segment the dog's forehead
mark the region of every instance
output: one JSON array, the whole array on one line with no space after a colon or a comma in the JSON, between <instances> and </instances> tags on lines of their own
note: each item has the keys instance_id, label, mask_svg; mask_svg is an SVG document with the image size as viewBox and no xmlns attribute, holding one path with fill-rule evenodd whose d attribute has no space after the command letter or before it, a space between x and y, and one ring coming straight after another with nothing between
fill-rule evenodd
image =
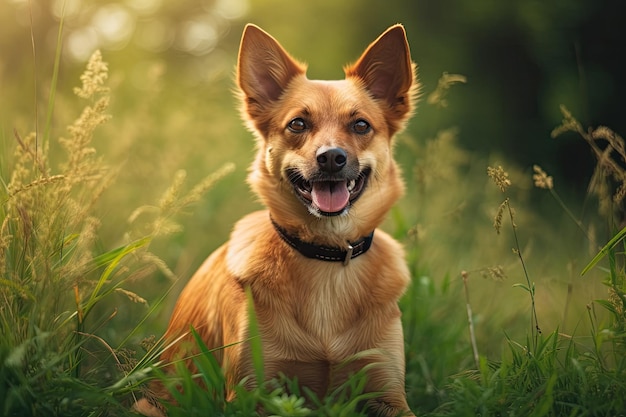
<instances>
[{"instance_id":1,"label":"dog's forehead","mask_svg":"<svg viewBox=\"0 0 626 417\"><path fill-rule=\"evenodd\" d=\"M312 110L329 111L333 111L342 110L342 112L357 110L374 110L377 106L368 93L352 79L336 80L313 80L303 79L298 85L294 85L287 94L287 98L294 107L305 107Z\"/></svg>"},{"instance_id":2,"label":"dog's forehead","mask_svg":"<svg viewBox=\"0 0 626 417\"><path fill-rule=\"evenodd\" d=\"M307 79L306 81L311 84L312 87L317 88L326 93L330 92L345 93L353 93L359 89L355 85L352 81L347 79L333 80L319 80L315 79L311 80Z\"/></svg>"}]
</instances>

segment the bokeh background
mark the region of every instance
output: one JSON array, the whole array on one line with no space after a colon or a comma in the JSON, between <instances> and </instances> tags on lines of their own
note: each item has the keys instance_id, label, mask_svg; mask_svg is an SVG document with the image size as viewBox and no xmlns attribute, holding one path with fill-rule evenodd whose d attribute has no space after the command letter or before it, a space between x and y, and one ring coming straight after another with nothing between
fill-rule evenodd
<instances>
[{"instance_id":1,"label":"bokeh background","mask_svg":"<svg viewBox=\"0 0 626 417\"><path fill-rule=\"evenodd\" d=\"M109 1L69 0L48 1L0 0L0 168L5 179L10 171L14 135L42 129L48 111L56 52L61 52L58 84L55 90L52 138L63 137L85 104L72 93L90 55L99 48L108 64L112 120L97 131L94 145L105 160L118 171L116 182L102 197L98 209L102 222L99 242L104 249L123 243L134 208L156 202L180 170L185 170L189 187L226 163L235 163L235 171L224 179L195 206L177 219L182 230L154 243L151 248L179 278L175 283L157 272L133 288L152 303L169 289L173 292L146 326L146 333L161 333L177 292L205 257L225 240L235 220L259 206L245 184L246 171L254 152L253 138L240 121L233 92L233 76L241 30L247 22L256 23L276 37L294 57L309 63L309 78L341 78L343 65L353 60L389 25L400 22L405 26L422 85L423 99L408 129L398 137L397 154L407 180L407 195L384 226L415 251L421 276L415 280L449 281L460 290L460 270L479 271L498 265L506 270L506 279L478 278L471 286L482 350L500 351L501 328L527 330L529 304L515 283L525 280L516 258L511 253L511 233L495 234L491 223L502 197L485 175L487 165L502 164L511 175L516 219L532 280L537 282L539 315L548 329L583 327L587 302L606 295L599 275L580 278L578 273L597 249L562 211L546 191L532 188L532 164L541 165L555 180L556 187L566 204L586 224L595 224L599 244L610 234L606 224L597 220L595 202L588 196L587 187L595 162L586 142L572 134L554 139L549 134L563 119L558 106L565 105L584 126L607 125L619 134L626 132L623 100L626 95L626 73L621 59L626 49L626 32L621 29L626 10L618 0L391 0L321 0L304 2L279 0L131 0ZM445 106L428 105L427 99L444 73L464 75L466 82L454 85L448 92ZM107 330L112 339L145 314L144 306L128 306L120 301L117 325ZM459 297L457 306L463 313L464 301Z\"/></svg>"}]
</instances>

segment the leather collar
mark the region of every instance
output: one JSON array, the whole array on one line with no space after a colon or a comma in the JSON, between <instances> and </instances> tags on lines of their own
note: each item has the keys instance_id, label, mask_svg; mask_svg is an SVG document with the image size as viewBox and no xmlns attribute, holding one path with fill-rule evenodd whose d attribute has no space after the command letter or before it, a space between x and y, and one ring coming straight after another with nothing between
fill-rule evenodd
<instances>
[{"instance_id":1,"label":"leather collar","mask_svg":"<svg viewBox=\"0 0 626 417\"><path fill-rule=\"evenodd\" d=\"M344 265L347 265L351 259L355 258L367 252L369 249L373 240L374 230L368 235L354 242L346 242L346 248L329 247L312 244L301 240L297 237L289 234L270 217L272 223L279 236L287 243L303 255L308 258L331 262L343 262Z\"/></svg>"}]
</instances>

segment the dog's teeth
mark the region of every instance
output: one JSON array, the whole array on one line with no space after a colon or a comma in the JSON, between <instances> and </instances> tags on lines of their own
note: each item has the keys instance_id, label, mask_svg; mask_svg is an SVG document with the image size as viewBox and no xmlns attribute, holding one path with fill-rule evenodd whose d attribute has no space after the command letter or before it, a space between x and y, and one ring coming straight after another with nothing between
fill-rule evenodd
<instances>
[{"instance_id":1,"label":"dog's teeth","mask_svg":"<svg viewBox=\"0 0 626 417\"><path fill-rule=\"evenodd\" d=\"M355 180L351 180L347 185L347 187L348 191L352 191L355 188L356 182Z\"/></svg>"}]
</instances>

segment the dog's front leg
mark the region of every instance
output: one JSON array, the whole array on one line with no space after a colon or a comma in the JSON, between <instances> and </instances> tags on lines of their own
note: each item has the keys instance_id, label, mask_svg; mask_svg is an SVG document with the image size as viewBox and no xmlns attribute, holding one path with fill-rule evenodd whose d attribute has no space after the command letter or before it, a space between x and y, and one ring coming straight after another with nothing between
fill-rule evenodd
<instances>
[{"instance_id":1,"label":"dog's front leg","mask_svg":"<svg viewBox=\"0 0 626 417\"><path fill-rule=\"evenodd\" d=\"M400 317L392 321L385 331L377 345L377 349L381 352L368 361L373 364L367 375L366 391L371 392L378 392L382 393L379 397L368 401L366 406L370 415L383 417L414 416L407 403L405 388L405 364L403 332Z\"/></svg>"}]
</instances>

